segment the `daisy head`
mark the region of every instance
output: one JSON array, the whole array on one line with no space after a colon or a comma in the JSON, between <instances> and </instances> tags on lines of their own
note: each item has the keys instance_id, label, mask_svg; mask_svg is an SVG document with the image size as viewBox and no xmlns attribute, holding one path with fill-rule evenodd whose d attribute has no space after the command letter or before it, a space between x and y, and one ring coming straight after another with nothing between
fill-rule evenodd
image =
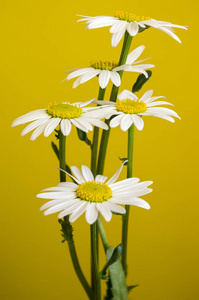
<instances>
[{"instance_id":1,"label":"daisy head","mask_svg":"<svg viewBox=\"0 0 199 300\"><path fill-rule=\"evenodd\" d=\"M122 11L118 11L112 16L98 16L94 17L82 16L83 18L77 21L82 21L86 23L88 29L91 29L104 27L111 26L110 31L112 34L112 38L111 42L113 47L117 46L120 41L127 30L130 36L134 36L146 29L152 27L160 30L166 33L179 42L181 42L180 40L174 32L175 32L172 27L177 28L188 29L184 26L178 25L168 22L155 20L150 17L138 16L133 13L130 13Z\"/></svg>"},{"instance_id":2,"label":"daisy head","mask_svg":"<svg viewBox=\"0 0 199 300\"><path fill-rule=\"evenodd\" d=\"M125 64L119 66L119 62L109 61L92 61L89 67L70 70L66 72L70 74L63 80L69 80L78 77L74 83L72 88L76 88L79 85L97 76L98 76L99 83L100 87L104 89L108 84L110 79L114 85L118 87L121 83L121 79L118 71L125 71L143 73L147 77L149 76L145 70L155 66L151 64L137 64L143 61L136 61L142 53L145 48L146 47L142 45L134 50L128 55L127 60Z\"/></svg>"},{"instance_id":3,"label":"daisy head","mask_svg":"<svg viewBox=\"0 0 199 300\"><path fill-rule=\"evenodd\" d=\"M153 191L148 186L152 184L152 181L139 182L139 178L130 178L117 182L116 181L119 176L125 161L112 178L107 181L107 177L98 174L95 178L89 168L85 166L81 166L81 170L74 166L70 167L75 177L74 177L67 173L76 183L66 182L61 182L55 187L53 187L43 190L44 193L37 194L37 197L45 199L53 199L42 206L40 210L46 209L43 215L48 215L53 213L60 212L57 218L62 218L70 214L69 221L73 222L85 212L86 221L90 224L93 224L97 219L100 212L108 223L112 217L112 212L123 214L125 213L125 208L119 205L133 205L147 209L151 208L148 203L138 197L140 197Z\"/></svg>"},{"instance_id":4,"label":"daisy head","mask_svg":"<svg viewBox=\"0 0 199 300\"><path fill-rule=\"evenodd\" d=\"M144 126L144 122L141 116L152 116L161 118L167 120L171 122L175 122L174 117L180 118L177 113L170 109L163 107L158 106L165 105L173 105L165 101L154 101L160 98L166 98L162 96L152 97L153 90L147 91L140 99L134 94L127 90L125 90L119 94L116 103L109 101L95 101L95 103L100 104L107 105L107 108L104 108L104 112L108 120L111 116L115 116L111 120L109 126L114 128L120 124L121 130L125 131L129 129L132 124L134 124L138 130L142 130Z\"/></svg>"},{"instance_id":5,"label":"daisy head","mask_svg":"<svg viewBox=\"0 0 199 300\"><path fill-rule=\"evenodd\" d=\"M58 125L60 125L60 129L64 136L68 136L71 131L72 125L73 125L85 132L93 131L91 130L93 129L92 125L108 130L108 126L102 121L100 119L104 118L103 110L98 107L84 107L91 103L94 99L85 102L69 103L54 104L50 104L47 109L42 109L33 111L26 114L18 118L12 123L12 127L15 126L26 123L31 122L27 127L25 127L20 136L22 136L33 130L30 140L35 140L43 131L46 138L55 130Z\"/></svg>"}]
</instances>

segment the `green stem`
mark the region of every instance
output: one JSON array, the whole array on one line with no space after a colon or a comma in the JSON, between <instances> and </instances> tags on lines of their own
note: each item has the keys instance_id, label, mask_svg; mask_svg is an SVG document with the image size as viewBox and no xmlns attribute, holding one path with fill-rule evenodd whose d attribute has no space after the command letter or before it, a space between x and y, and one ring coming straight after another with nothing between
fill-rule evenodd
<instances>
[{"instance_id":1,"label":"green stem","mask_svg":"<svg viewBox=\"0 0 199 300\"><path fill-rule=\"evenodd\" d=\"M122 256L122 263L125 274L127 275L127 262L126 264L127 256L127 248L128 230L128 223L130 210L130 206L128 205L125 206L126 212L127 213L123 215L122 234L122 243L123 247ZM134 134L134 124L132 124L128 131L128 155L127 174L127 178L131 178L132 177L133 165L133 152Z\"/></svg>"},{"instance_id":2,"label":"green stem","mask_svg":"<svg viewBox=\"0 0 199 300\"><path fill-rule=\"evenodd\" d=\"M94 298L96 300L101 300L101 277L99 273L98 262L98 253L97 244L97 222L96 222L90 226L91 230L91 248L92 256L91 254L92 260L93 271L94 279L94 289L95 287Z\"/></svg>"},{"instance_id":3,"label":"green stem","mask_svg":"<svg viewBox=\"0 0 199 300\"><path fill-rule=\"evenodd\" d=\"M110 128L107 130L103 130L100 146L98 162L97 170L97 174L103 174L104 166L105 162L106 152L108 144L109 136L110 132ZM122 50L119 62L119 65L122 65L126 63L127 58L131 44L132 40L132 35L131 37L127 31L125 34ZM114 85L113 85L110 97L110 101L115 102L116 102L117 97L119 89L119 87L117 87ZM118 71L119 74L122 79L123 71ZM105 122L108 126L110 121L109 120Z\"/></svg>"},{"instance_id":4,"label":"green stem","mask_svg":"<svg viewBox=\"0 0 199 300\"><path fill-rule=\"evenodd\" d=\"M109 247L108 240L106 236L106 231L105 233L104 227L100 216L99 214L97 221L97 223L99 231L102 241L105 252L106 252L106 251Z\"/></svg>"},{"instance_id":5,"label":"green stem","mask_svg":"<svg viewBox=\"0 0 199 300\"><path fill-rule=\"evenodd\" d=\"M94 127L93 140L91 151L91 170L95 178L96 174L96 170L97 154L98 145L99 131L99 127ZM99 89L98 100L103 100L104 98L105 90L107 89L103 89L100 87Z\"/></svg>"},{"instance_id":6,"label":"green stem","mask_svg":"<svg viewBox=\"0 0 199 300\"><path fill-rule=\"evenodd\" d=\"M72 261L76 274L89 298L89 299L93 299L93 294L91 289L87 282L87 281L81 269L77 255L73 237L72 233L73 229L72 226L69 221L69 216L65 216L67 217L64 217L64 221L65 221L69 230L67 235L67 240L70 254ZM66 165L65 158L65 150L66 138L62 133L60 129L59 134L59 160L60 168L64 170ZM65 182L66 180L66 174L62 171L60 171L60 182Z\"/></svg>"}]
</instances>

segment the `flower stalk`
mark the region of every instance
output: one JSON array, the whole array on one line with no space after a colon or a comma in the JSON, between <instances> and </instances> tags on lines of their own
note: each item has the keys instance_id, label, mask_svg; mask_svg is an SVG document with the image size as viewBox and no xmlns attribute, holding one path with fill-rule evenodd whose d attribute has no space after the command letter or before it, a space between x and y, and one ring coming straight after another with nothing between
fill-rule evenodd
<instances>
[{"instance_id":1,"label":"flower stalk","mask_svg":"<svg viewBox=\"0 0 199 300\"><path fill-rule=\"evenodd\" d=\"M104 129L102 135L101 140L99 153L97 169L97 174L103 174L104 167L106 154L108 143L110 132L110 126L109 129L105 131ZM128 55L132 40L132 35L131 37L127 31L126 31L125 35L122 49L119 62L119 66L123 64L125 64ZM115 102L116 102L117 97L119 89L120 88L114 85L113 85L110 97L110 101ZM117 72L119 73L121 79L124 71L122 70ZM106 123L108 126L111 120L107 120Z\"/></svg>"},{"instance_id":2,"label":"flower stalk","mask_svg":"<svg viewBox=\"0 0 199 300\"><path fill-rule=\"evenodd\" d=\"M73 233L73 229L72 226L69 221L69 216L64 217L64 219L67 230L63 231L66 235L69 250L74 269L75 269L76 274L86 293L88 295L89 299L94 299L92 291L81 269L77 255L77 254L74 241L72 231ZM66 170L65 169L66 162L65 159L65 154L66 136L64 136L60 129L59 134L59 161L60 169ZM62 171L60 171L60 182L65 182L66 180L66 174ZM63 230L63 225L62 228Z\"/></svg>"},{"instance_id":3,"label":"flower stalk","mask_svg":"<svg viewBox=\"0 0 199 300\"><path fill-rule=\"evenodd\" d=\"M122 256L122 261L123 269L126 276L127 274L127 249L128 231L128 224L130 208L130 204L125 206L126 212L123 216L122 231L122 243L123 247ZM128 155L127 174L127 178L131 178L132 177L133 165L133 153L134 135L134 124L132 124L128 131Z\"/></svg>"}]
</instances>

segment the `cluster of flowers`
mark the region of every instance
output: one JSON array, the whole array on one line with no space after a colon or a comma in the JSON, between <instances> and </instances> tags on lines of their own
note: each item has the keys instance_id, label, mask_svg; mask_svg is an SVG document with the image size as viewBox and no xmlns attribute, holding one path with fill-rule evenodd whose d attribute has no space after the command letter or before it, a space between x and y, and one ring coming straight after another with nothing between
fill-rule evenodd
<instances>
[{"instance_id":1,"label":"cluster of flowers","mask_svg":"<svg viewBox=\"0 0 199 300\"><path fill-rule=\"evenodd\" d=\"M116 102L97 100L93 99L85 102L51 104L45 109L36 110L26 114L18 118L13 122L12 126L14 126L31 122L21 133L22 136L33 130L30 140L34 140L43 133L46 138L59 126L61 131L64 136L68 136L71 131L72 125L85 132L92 131L94 126L107 130L108 126L102 119L112 119L108 125L113 128L119 125L122 131L128 130L133 123L138 130L142 130L144 126L143 116L151 116L158 117L174 123L174 117L179 118L178 114L169 108L158 107L162 105L173 105L165 101L155 101L164 96L152 97L153 90L146 91L140 99L129 90L124 90L119 94ZM46 209L45 215L60 212L58 216L60 219L70 214L69 222L73 222L85 212L86 219L89 224L93 224L97 219L99 211L107 221L111 221L112 212L124 214L125 208L117 204L128 205L133 205L149 209L150 205L139 197L151 192L153 190L147 187L153 183L151 181L139 182L139 178L129 178L116 183L116 181L123 167L124 162L112 178L107 181L107 177L98 174L95 178L89 168L83 165L81 170L74 166L71 167L74 176L67 173L76 183L68 182L61 182L55 187L48 188L36 196L45 199L53 199L42 206L41 210ZM124 65L114 62L92 61L89 67L70 70L69 74L65 80L69 80L78 77L74 83L73 88L97 76L98 76L99 84L102 89L105 89L110 79L115 86L120 87L121 81L119 71L137 72L148 76L146 70L155 66L151 64L139 64L144 60L136 61L142 53L145 47L141 46L130 52ZM165 32L175 39L180 42L179 38L175 35L172 27L176 27L186 29L185 27L169 23L122 12L117 12L114 17L98 16L100 17L84 17L80 21L85 21L89 29L111 26L110 31L112 34L112 46L116 47L127 30L131 37L151 26ZM88 106L92 104L98 104L98 107Z\"/></svg>"}]
</instances>

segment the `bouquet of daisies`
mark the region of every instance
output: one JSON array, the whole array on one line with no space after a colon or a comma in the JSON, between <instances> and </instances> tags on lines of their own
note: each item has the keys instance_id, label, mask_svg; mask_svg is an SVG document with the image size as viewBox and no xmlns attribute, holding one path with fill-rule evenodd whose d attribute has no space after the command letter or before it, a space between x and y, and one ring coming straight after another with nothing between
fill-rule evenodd
<instances>
[{"instance_id":1,"label":"bouquet of daisies","mask_svg":"<svg viewBox=\"0 0 199 300\"><path fill-rule=\"evenodd\" d=\"M144 126L143 116L152 116L174 122L174 118L179 118L178 113L162 105L173 105L165 101L163 96L153 96L153 90L146 91L140 99L135 95L149 79L152 74L151 69L155 65L143 63L146 59L138 60L145 47L142 45L130 52L133 37L151 27L156 28L166 33L179 42L181 42L172 28L188 29L186 27L146 17L140 17L130 13L118 11L113 17L107 16L88 17L83 15L79 22L85 22L88 29L92 29L110 26L111 40L112 47L116 47L123 38L123 46L118 62L106 61L92 61L88 66L67 71L68 75L64 80L68 81L75 78L73 89L97 76L99 83L98 97L90 100L81 99L81 102L66 102L55 104L49 104L47 108L39 109L28 113L18 118L13 122L12 126L29 123L22 131L22 136L32 131L30 139L34 140L43 133L46 138L55 131L59 144L52 143L52 147L59 161L60 183L53 187L47 188L37 195L38 198L51 200L42 205L40 210L44 210L44 215L58 213L63 238L68 244L69 250L75 271L89 299L98 300L102 299L101 290L101 280L107 280L107 291L104 299L124 300L128 299L128 294L135 285L129 287L126 283L127 269L127 246L130 205L137 206L146 209L150 209L150 205L141 197L152 192L151 185L153 181L142 181L138 178L132 177L133 159L134 128L141 131ZM122 163L120 167L111 178L107 178L103 173L111 128L118 126L124 131L128 131L128 141L127 158L121 159ZM78 259L74 241L74 235L72 223L85 213L86 222L91 226L90 236L91 246L91 283L87 281L82 270ZM67 165L65 159L66 136L70 135L73 125L77 130L77 134L80 139L88 144L91 155L91 161L90 168L82 163L81 168ZM101 217L107 222L111 222L112 214L122 217L122 234L121 243L113 248L108 241ZM139 73L131 91L126 89L118 93L124 71ZM99 269L99 257L98 241L100 237L106 256L103 269ZM127 167L127 178L121 181L117 180L124 165ZM109 99L104 100L107 84L113 84ZM93 131L92 143L87 136L88 131ZM100 137L99 129L103 130Z\"/></svg>"}]
</instances>

